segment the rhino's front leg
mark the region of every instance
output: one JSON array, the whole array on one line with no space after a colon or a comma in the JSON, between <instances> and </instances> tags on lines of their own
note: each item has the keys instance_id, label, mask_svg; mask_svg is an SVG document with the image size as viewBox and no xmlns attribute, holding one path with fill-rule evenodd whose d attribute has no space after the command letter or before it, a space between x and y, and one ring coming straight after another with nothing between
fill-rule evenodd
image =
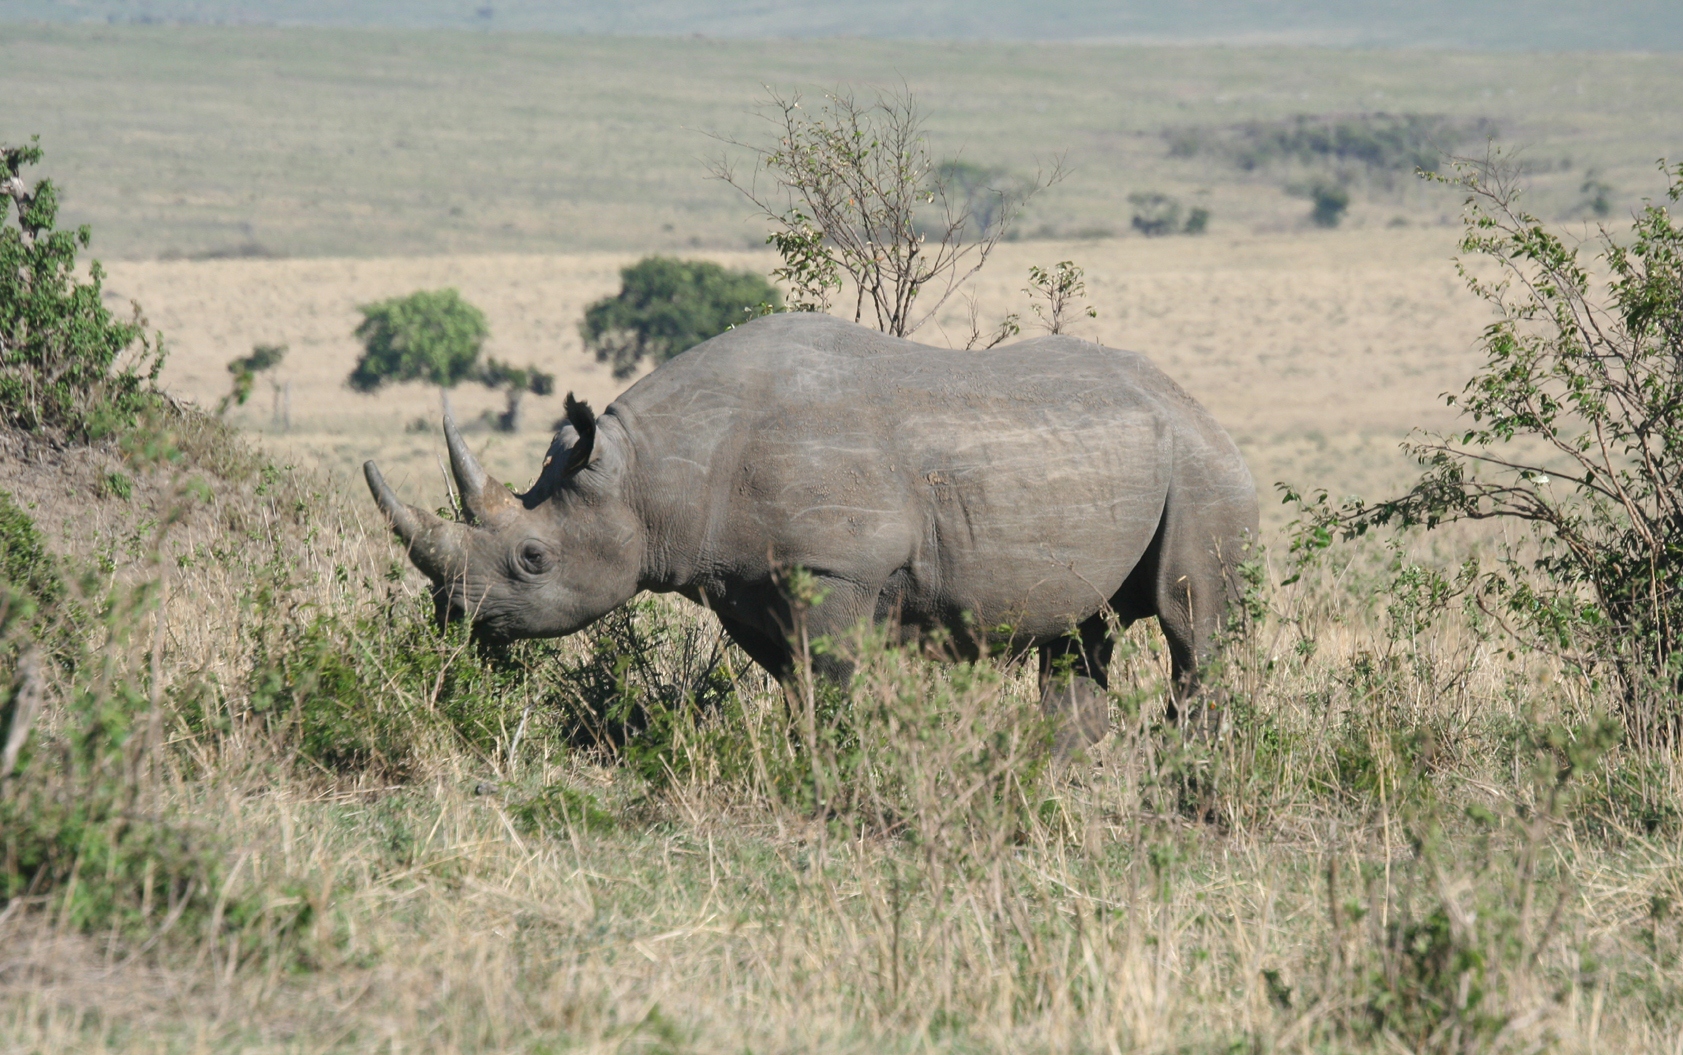
<instances>
[{"instance_id":1,"label":"rhino's front leg","mask_svg":"<svg viewBox=\"0 0 1683 1055\"><path fill-rule=\"evenodd\" d=\"M1055 723L1053 744L1054 756L1060 762L1072 759L1105 737L1110 728L1108 686L1108 668L1114 646L1106 623L1101 615L1094 615L1066 637L1039 647L1041 700L1042 713Z\"/></svg>"}]
</instances>

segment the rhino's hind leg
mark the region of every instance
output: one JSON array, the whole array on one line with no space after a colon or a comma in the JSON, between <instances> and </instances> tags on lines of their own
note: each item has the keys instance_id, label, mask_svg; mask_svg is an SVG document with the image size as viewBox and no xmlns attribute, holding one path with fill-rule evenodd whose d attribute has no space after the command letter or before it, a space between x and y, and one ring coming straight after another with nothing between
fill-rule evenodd
<instances>
[{"instance_id":1,"label":"rhino's hind leg","mask_svg":"<svg viewBox=\"0 0 1683 1055\"><path fill-rule=\"evenodd\" d=\"M1114 645L1103 614L1090 618L1069 635L1039 647L1039 680L1042 712L1055 723L1053 748L1055 759L1068 761L1105 737L1109 731L1108 668Z\"/></svg>"},{"instance_id":2,"label":"rhino's hind leg","mask_svg":"<svg viewBox=\"0 0 1683 1055\"><path fill-rule=\"evenodd\" d=\"M1228 610L1237 596L1236 568L1246 545L1243 536L1214 541L1188 530L1183 538L1170 537L1157 580L1157 617L1170 653L1172 668L1168 720L1197 735L1209 737L1220 735L1226 718L1225 695L1199 682L1204 669L1215 657Z\"/></svg>"}]
</instances>

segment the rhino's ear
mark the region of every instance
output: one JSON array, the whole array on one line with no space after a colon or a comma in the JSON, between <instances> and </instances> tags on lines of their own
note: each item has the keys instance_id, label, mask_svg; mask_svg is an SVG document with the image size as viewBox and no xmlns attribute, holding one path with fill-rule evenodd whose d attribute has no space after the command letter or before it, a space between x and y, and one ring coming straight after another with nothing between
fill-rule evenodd
<instances>
[{"instance_id":1,"label":"rhino's ear","mask_svg":"<svg viewBox=\"0 0 1683 1055\"><path fill-rule=\"evenodd\" d=\"M576 400L572 392L568 392L564 403L566 418L574 429L577 437L575 442L569 449L561 474L562 478L572 475L587 466L593 453L596 434L596 418L587 402Z\"/></svg>"},{"instance_id":2,"label":"rhino's ear","mask_svg":"<svg viewBox=\"0 0 1683 1055\"><path fill-rule=\"evenodd\" d=\"M569 392L565 402L566 420L557 423L559 430L553 439L538 479L529 491L519 498L528 510L534 508L554 495L567 479L588 465L593 455L596 435L596 418L587 404L577 400ZM563 447L566 425L573 429L573 441L569 447Z\"/></svg>"}]
</instances>

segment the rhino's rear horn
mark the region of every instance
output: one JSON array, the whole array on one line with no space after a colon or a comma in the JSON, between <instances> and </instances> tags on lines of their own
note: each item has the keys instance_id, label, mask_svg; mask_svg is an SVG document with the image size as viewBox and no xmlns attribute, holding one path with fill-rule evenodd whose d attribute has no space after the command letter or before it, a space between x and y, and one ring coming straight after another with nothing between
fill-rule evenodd
<instances>
[{"instance_id":1,"label":"rhino's rear horn","mask_svg":"<svg viewBox=\"0 0 1683 1055\"><path fill-rule=\"evenodd\" d=\"M482 468L463 439L447 407L443 421L452 471L464 510L473 521L482 524L491 522L519 505L509 491Z\"/></svg>"}]
</instances>

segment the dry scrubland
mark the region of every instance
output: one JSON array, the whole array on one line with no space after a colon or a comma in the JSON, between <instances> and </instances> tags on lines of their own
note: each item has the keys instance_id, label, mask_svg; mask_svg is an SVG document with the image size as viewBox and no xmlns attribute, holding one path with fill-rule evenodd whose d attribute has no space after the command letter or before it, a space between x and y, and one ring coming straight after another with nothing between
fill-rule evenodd
<instances>
[{"instance_id":1,"label":"dry scrubland","mask_svg":"<svg viewBox=\"0 0 1683 1055\"><path fill-rule=\"evenodd\" d=\"M1213 411L1237 438L1264 490L1280 480L1372 495L1410 468L1395 446L1411 427L1447 424L1439 394L1458 388L1468 374L1485 308L1467 293L1453 270L1454 228L1258 236L1003 245L974 290L984 324L1012 310L1028 315L1024 286L1029 265L1073 259L1085 266L1096 319L1078 319L1073 333L1145 352ZM107 302L139 301L171 347L163 382L175 394L211 408L229 388L225 362L259 342L287 342L292 350L273 380L291 384L292 431L280 435L268 381L229 420L264 434L267 447L288 460L323 467L356 490L361 461L374 456L412 493L441 498L437 389L412 384L365 397L343 384L357 354L355 305L416 289L453 285L486 311L493 335L486 352L556 372L558 395L531 401L530 429L515 437L482 428L473 441L493 471L522 486L535 475L567 389L604 407L621 386L582 349L576 327L586 302L618 290L618 270L631 256L583 255L349 260L120 262L111 266ZM969 333L968 306L961 295L916 337L933 344L964 343ZM451 398L463 419L502 406L499 395L465 384ZM766 268L769 257L745 254L707 254L730 266Z\"/></svg>"},{"instance_id":2,"label":"dry scrubland","mask_svg":"<svg viewBox=\"0 0 1683 1055\"><path fill-rule=\"evenodd\" d=\"M170 819L180 854L152 862L196 883L153 896L154 867L95 866L0 909L0 1051L1204 1051L1683 1051L1683 762L1670 750L1607 745L1596 724L1612 704L1605 691L1472 619L1424 605L1422 567L1450 567L1485 542L1466 534L1339 549L1293 584L1274 480L1376 494L1407 473L1394 445L1411 426L1448 423L1437 396L1466 378L1485 314L1452 273L1453 200L1412 184L1361 186L1344 231L1304 231L1305 201L1207 159L1168 159L1163 128L1385 107L1494 118L1540 157L1574 163L1537 176L1548 215L1571 217L1587 166L1635 200L1677 131L1676 61L1646 57L585 40L411 34L7 27L0 36L0 96L41 130L75 218L93 220L114 307L136 299L172 347L164 386L203 407L226 392L225 362L259 342L288 342L293 429L277 430L264 379L229 431L191 416L162 423L186 456L175 467L137 471L112 447L62 449L18 433L0 436L0 484L39 524L82 595L167 581L159 608L119 606L68 647L81 660L48 679L50 734L106 660L93 699L129 683L159 725L124 823ZM699 178L697 127L733 127L759 83L894 82L923 91L943 144L1018 170L1068 148L1077 171L1028 218L1038 237L1004 246L977 289L983 323L1020 309L1028 265L1083 264L1099 316L1075 332L1149 353L1230 426L1263 486L1267 548L1256 566L1247 627L1212 678L1233 704L1230 736L1188 743L1161 723L1165 661L1153 629L1137 626L1116 662L1115 733L1085 766L1046 772L1030 672L1005 658L964 669L871 649L852 701L814 700L821 736L793 736L786 701L692 608L651 599L575 638L486 655L428 628L426 602L353 475L372 454L412 499L440 499L435 393L415 386L364 398L345 389L359 302L450 284L488 312L497 357L537 363L600 406L617 385L578 348L578 316L645 247L764 267L739 205ZM1079 230L1126 228L1126 194L1146 188L1213 205L1205 238L1073 238ZM524 484L548 435L473 433L492 470ZM292 253L297 259L156 260L170 250ZM968 323L958 302L922 339L962 342ZM455 404L472 417L496 397L464 387ZM129 914L90 914L115 889Z\"/></svg>"},{"instance_id":3,"label":"dry scrubland","mask_svg":"<svg viewBox=\"0 0 1683 1055\"><path fill-rule=\"evenodd\" d=\"M869 659L851 705L820 711L832 732L813 753L791 731L785 700L692 608L655 600L576 638L490 658L427 630L420 592L346 470L371 451L401 466L410 493L436 493L437 434L404 432L405 421L436 409L432 392L406 389L370 400L342 389L355 303L401 289L450 282L488 309L499 355L534 358L597 400L614 388L579 352L570 325L625 257L129 263L113 268L112 291L142 301L174 342L168 386L205 404L222 391L225 358L256 340L290 340L294 432L272 433L263 391L241 419L289 470L274 470L210 424L176 427L187 467L140 476L128 500L110 495L113 451L67 452L8 436L0 485L29 507L58 548L120 582L170 574L161 622L138 614L128 643L106 646L138 678L156 662L169 744L144 806L181 815L213 868L215 894L159 940L161 905L138 927L85 930L51 897L18 899L0 918L0 1050L513 1051L1673 1051L1683 1040L1679 759L1618 747L1557 783L1563 751L1550 723L1586 732L1607 704L1597 689L1453 614L1423 619L1411 559L1376 545L1345 552L1289 587L1277 519L1257 584L1255 621L1216 677L1234 699L1234 733L1216 744L1184 743L1160 722L1165 663L1153 629L1136 627L1116 664L1118 729L1086 767L1045 772L1031 671L1005 662L955 670L890 652ZM1443 230L1009 247L979 291L984 318L1014 305L1025 265L1069 256L1086 263L1099 315L1088 335L1148 350L1232 425L1265 486L1277 475L1353 487L1397 478L1396 436L1410 423L1441 421L1433 396L1466 374L1481 313L1452 278ZM494 466L524 480L546 435L478 436ZM190 474L214 484L160 539L158 524ZM629 704L654 725L619 748L602 738ZM962 310L926 337L965 331Z\"/></svg>"}]
</instances>

